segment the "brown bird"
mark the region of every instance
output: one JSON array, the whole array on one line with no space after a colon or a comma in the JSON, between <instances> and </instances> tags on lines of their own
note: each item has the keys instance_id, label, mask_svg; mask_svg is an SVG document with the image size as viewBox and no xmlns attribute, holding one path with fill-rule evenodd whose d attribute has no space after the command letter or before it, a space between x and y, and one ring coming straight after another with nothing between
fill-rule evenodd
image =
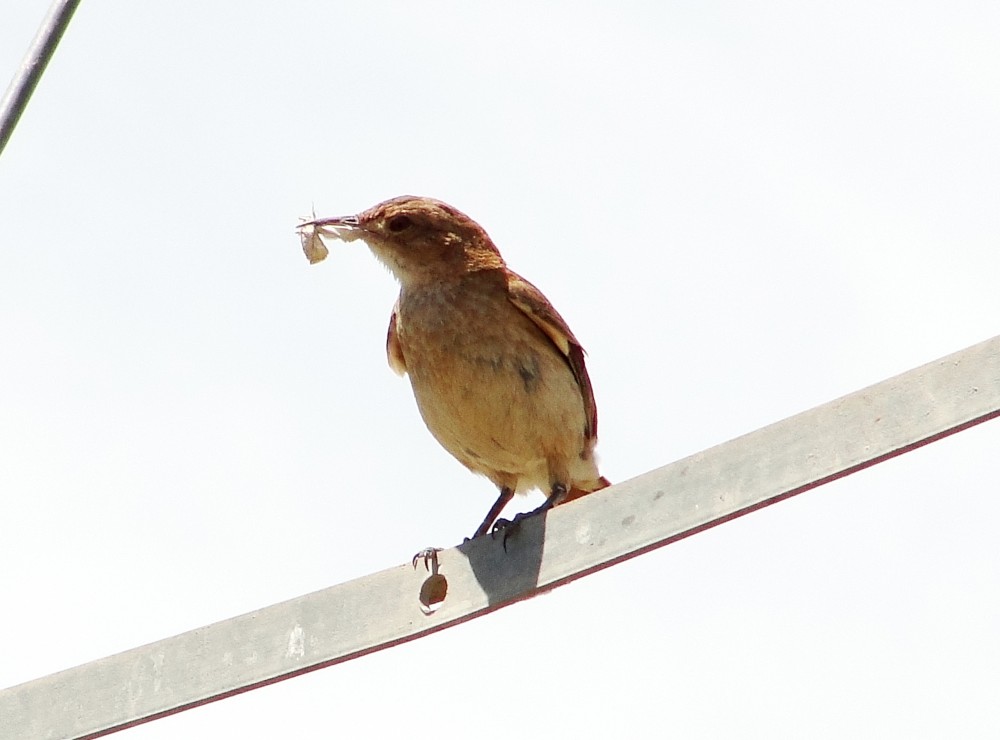
<instances>
[{"instance_id":1,"label":"brown bird","mask_svg":"<svg viewBox=\"0 0 1000 740\"><path fill-rule=\"evenodd\" d=\"M597 439L597 408L581 345L557 311L536 287L509 269L482 226L447 203L423 197L403 196L383 202L355 216L315 219L299 225L310 261L324 258L326 251L313 255L316 233L349 241L361 239L392 272L402 286L387 328L388 365L400 375L408 375L422 418L439 443L469 470L484 475L499 488L499 496L472 537L512 524L498 516L515 494L538 488L547 494L546 503L529 513L515 517L513 522L611 484L599 473L593 452Z\"/></svg>"}]
</instances>

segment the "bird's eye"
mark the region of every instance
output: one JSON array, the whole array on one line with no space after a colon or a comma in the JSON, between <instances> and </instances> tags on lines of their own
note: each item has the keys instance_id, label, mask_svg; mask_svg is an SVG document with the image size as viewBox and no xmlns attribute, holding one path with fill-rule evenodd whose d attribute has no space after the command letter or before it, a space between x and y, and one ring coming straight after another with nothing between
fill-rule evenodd
<instances>
[{"instance_id":1,"label":"bird's eye","mask_svg":"<svg viewBox=\"0 0 1000 740\"><path fill-rule=\"evenodd\" d=\"M407 215L398 215L389 219L387 223L388 229L392 232L400 232L406 229L412 225L412 221Z\"/></svg>"}]
</instances>

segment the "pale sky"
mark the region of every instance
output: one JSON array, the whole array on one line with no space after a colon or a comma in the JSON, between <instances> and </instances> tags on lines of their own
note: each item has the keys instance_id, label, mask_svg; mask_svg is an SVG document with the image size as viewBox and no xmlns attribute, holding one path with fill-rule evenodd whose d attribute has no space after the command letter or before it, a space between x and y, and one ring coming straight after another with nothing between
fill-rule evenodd
<instances>
[{"instance_id":1,"label":"pale sky","mask_svg":"<svg viewBox=\"0 0 1000 740\"><path fill-rule=\"evenodd\" d=\"M299 216L349 214L404 192L445 199L483 224L513 268L544 290L586 347L600 415L602 472L622 481L1000 333L1000 5L994 2L756 3L329 3L151 4L110 0L82 4L0 162L0 585L0 688L22 682L398 564L425 545L453 546L478 525L496 492L449 457L422 426L407 383L387 368L383 338L397 286L361 243L333 245L325 263L308 266L293 230ZM129 730L121 738L537 737L982 738L1000 736L1000 453L1000 422L994 421L554 591L430 637ZM0 29L0 74L10 79L49 4L24 0L7 6Z\"/></svg>"}]
</instances>

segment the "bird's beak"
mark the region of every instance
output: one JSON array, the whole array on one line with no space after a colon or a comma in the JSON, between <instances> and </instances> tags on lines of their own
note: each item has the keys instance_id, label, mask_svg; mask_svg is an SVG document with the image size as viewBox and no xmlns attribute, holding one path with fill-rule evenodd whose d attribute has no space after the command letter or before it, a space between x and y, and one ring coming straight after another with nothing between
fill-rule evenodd
<instances>
[{"instance_id":1,"label":"bird's beak","mask_svg":"<svg viewBox=\"0 0 1000 740\"><path fill-rule=\"evenodd\" d=\"M363 238L366 233L365 229L361 226L360 218L356 215L338 217L316 218L304 221L296 227L297 231L304 236L308 233L335 238L345 242L348 242Z\"/></svg>"},{"instance_id":2,"label":"bird's beak","mask_svg":"<svg viewBox=\"0 0 1000 740\"><path fill-rule=\"evenodd\" d=\"M349 229L360 228L360 222L358 216L354 215L352 216L332 217L307 220L300 224L298 228L311 226L316 227L340 227Z\"/></svg>"},{"instance_id":3,"label":"bird's beak","mask_svg":"<svg viewBox=\"0 0 1000 740\"><path fill-rule=\"evenodd\" d=\"M323 243L322 236L331 237L345 242L349 242L363 237L366 232L361 226L358 216L346 216L305 220L295 227L301 238L303 251L311 264L321 261L328 255L328 249Z\"/></svg>"},{"instance_id":4,"label":"bird's beak","mask_svg":"<svg viewBox=\"0 0 1000 740\"><path fill-rule=\"evenodd\" d=\"M351 241L360 237L363 232L361 228L358 216L331 217L308 220L298 225L297 230L311 228L325 235L334 237L346 241Z\"/></svg>"}]
</instances>

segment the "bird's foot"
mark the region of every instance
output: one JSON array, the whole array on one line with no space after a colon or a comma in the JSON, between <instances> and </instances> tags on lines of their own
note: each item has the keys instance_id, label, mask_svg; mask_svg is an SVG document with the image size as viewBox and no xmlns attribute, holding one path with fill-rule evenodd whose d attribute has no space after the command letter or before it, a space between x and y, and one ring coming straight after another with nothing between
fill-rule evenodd
<instances>
[{"instance_id":1,"label":"bird's foot","mask_svg":"<svg viewBox=\"0 0 1000 740\"><path fill-rule=\"evenodd\" d=\"M497 535L503 533L502 542L505 553L507 549L507 539L517 528L522 521L541 512L541 509L536 509L529 512L524 512L516 514L513 519L499 518L494 523L490 533L492 539L496 539Z\"/></svg>"},{"instance_id":2,"label":"bird's foot","mask_svg":"<svg viewBox=\"0 0 1000 740\"><path fill-rule=\"evenodd\" d=\"M552 494L538 507L528 512L519 513L510 520L498 518L493 525L490 534L495 539L498 533L503 532L503 545L506 552L507 539L521 521L545 512L552 508L564 498L566 490L564 486L559 485L553 488Z\"/></svg>"},{"instance_id":3,"label":"bird's foot","mask_svg":"<svg viewBox=\"0 0 1000 740\"><path fill-rule=\"evenodd\" d=\"M428 547L416 553L412 559L412 566L416 569L418 562L422 560L426 570L435 573L438 571L438 559L437 554L443 548L432 547Z\"/></svg>"}]
</instances>

